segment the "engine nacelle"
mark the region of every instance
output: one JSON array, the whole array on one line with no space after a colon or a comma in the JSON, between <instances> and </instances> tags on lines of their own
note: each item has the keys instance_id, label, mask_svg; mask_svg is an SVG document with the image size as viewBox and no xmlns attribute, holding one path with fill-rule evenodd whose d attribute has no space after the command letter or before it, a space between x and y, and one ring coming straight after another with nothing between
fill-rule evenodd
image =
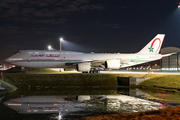
<instances>
[{"instance_id":1,"label":"engine nacelle","mask_svg":"<svg viewBox=\"0 0 180 120\"><path fill-rule=\"evenodd\" d=\"M90 71L91 65L91 63L81 63L77 64L77 71Z\"/></svg>"},{"instance_id":2,"label":"engine nacelle","mask_svg":"<svg viewBox=\"0 0 180 120\"><path fill-rule=\"evenodd\" d=\"M120 60L107 60L109 61L105 61L105 68L110 69L119 69L121 64L120 65Z\"/></svg>"}]
</instances>

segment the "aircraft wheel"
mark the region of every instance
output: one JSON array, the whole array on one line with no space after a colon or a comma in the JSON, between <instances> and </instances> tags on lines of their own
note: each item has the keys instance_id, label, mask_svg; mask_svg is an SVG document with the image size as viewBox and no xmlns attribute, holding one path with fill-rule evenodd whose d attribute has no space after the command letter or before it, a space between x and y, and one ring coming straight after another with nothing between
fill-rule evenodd
<instances>
[{"instance_id":1,"label":"aircraft wheel","mask_svg":"<svg viewBox=\"0 0 180 120\"><path fill-rule=\"evenodd\" d=\"M82 71L82 73L89 73L89 71Z\"/></svg>"}]
</instances>

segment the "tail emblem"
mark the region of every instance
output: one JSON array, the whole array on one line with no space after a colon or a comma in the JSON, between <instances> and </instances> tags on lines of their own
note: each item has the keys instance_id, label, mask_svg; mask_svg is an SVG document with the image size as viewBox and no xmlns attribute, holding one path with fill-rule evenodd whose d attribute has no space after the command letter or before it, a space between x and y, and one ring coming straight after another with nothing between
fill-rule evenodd
<instances>
[{"instance_id":1,"label":"tail emblem","mask_svg":"<svg viewBox=\"0 0 180 120\"><path fill-rule=\"evenodd\" d=\"M159 42L158 49L157 47L156 53L160 48L161 42L160 38L155 38L157 39L154 39L151 45L148 49L149 49L149 52L153 52L154 47L153 47L155 42L158 40Z\"/></svg>"}]
</instances>

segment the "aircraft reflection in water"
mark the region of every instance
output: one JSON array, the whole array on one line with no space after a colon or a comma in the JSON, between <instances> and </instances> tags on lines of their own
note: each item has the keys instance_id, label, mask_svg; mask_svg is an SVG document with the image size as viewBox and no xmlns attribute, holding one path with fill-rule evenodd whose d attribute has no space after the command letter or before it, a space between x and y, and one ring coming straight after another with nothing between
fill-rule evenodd
<instances>
[{"instance_id":1,"label":"aircraft reflection in water","mask_svg":"<svg viewBox=\"0 0 180 120\"><path fill-rule=\"evenodd\" d=\"M56 113L60 113L62 117L64 116L73 114L82 115L81 113L84 112L90 112L87 114L94 112L123 112L135 112L151 110L156 110L164 108L164 105L160 103L133 97L124 95L81 95L77 96L32 96L22 97L10 99L4 102L3 104L21 114L37 114ZM84 115L87 116L87 115L88 114ZM102 111L97 111L100 110Z\"/></svg>"}]
</instances>

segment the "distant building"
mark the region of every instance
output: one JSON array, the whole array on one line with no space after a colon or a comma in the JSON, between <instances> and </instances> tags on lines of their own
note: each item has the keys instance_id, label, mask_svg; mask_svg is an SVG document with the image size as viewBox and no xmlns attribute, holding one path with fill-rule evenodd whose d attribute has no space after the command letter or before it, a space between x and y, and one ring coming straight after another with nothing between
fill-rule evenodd
<instances>
[{"instance_id":1,"label":"distant building","mask_svg":"<svg viewBox=\"0 0 180 120\"><path fill-rule=\"evenodd\" d=\"M176 71L180 70L180 48L176 47L164 47L166 48L162 48L160 52L161 54L176 53L172 55L167 57L163 57L162 59L146 63L130 67L126 68L126 70L136 70L140 71L142 70L151 71L151 70L155 71L153 70L158 71Z\"/></svg>"},{"instance_id":2,"label":"distant building","mask_svg":"<svg viewBox=\"0 0 180 120\"><path fill-rule=\"evenodd\" d=\"M165 54L169 53L178 52L170 56L162 58L160 61L161 65L160 63L161 70L176 71L180 70L180 48L176 47L166 47L161 49L161 54Z\"/></svg>"}]
</instances>

